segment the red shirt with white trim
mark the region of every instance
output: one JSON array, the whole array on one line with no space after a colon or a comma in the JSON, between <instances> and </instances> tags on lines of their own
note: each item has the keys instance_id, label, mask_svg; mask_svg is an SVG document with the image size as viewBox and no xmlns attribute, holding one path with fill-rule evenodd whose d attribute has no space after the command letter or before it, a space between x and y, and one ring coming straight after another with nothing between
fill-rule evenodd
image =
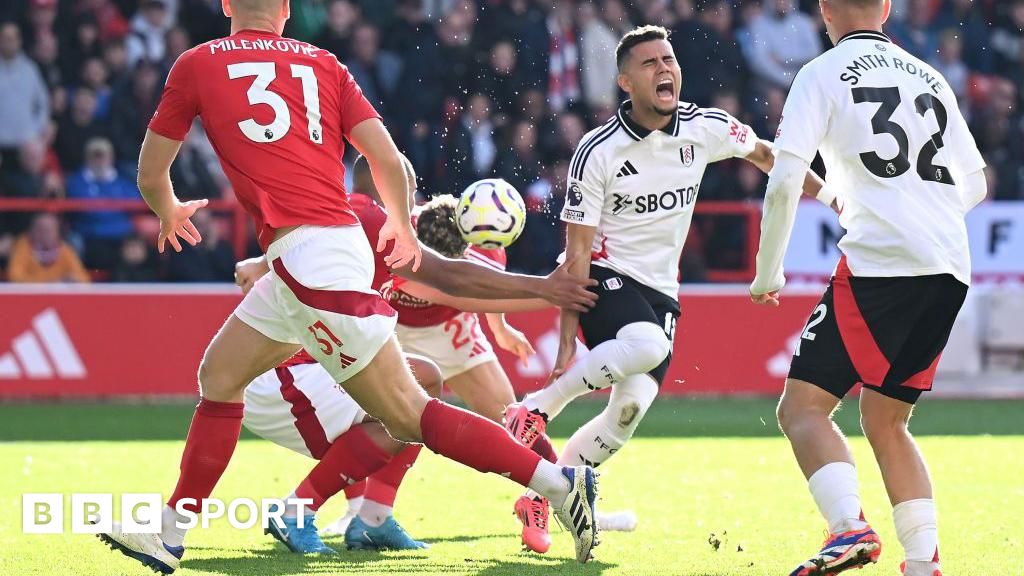
<instances>
[{"instance_id":1,"label":"red shirt with white trim","mask_svg":"<svg viewBox=\"0 0 1024 576\"><path fill-rule=\"evenodd\" d=\"M381 252L375 251L380 231L386 221L387 215L383 208L369 197L362 194L350 194L348 198L349 204L353 209L374 252L374 275L371 286L375 290L382 293L386 299L394 277L384 260L386 254L390 253L390 247ZM280 365L280 367L286 367L317 362L306 352L302 350Z\"/></svg>"},{"instance_id":2,"label":"red shirt with white trim","mask_svg":"<svg viewBox=\"0 0 1024 576\"><path fill-rule=\"evenodd\" d=\"M439 325L464 312L451 307L432 303L415 297L401 291L401 287L407 280L395 277L393 284L393 290L390 301L391 306L398 312L398 323L404 326L413 327L426 327ZM485 265L500 271L505 271L507 259L504 248L492 249L484 249L471 244L464 255L466 259Z\"/></svg>"},{"instance_id":3,"label":"red shirt with white trim","mask_svg":"<svg viewBox=\"0 0 1024 576\"><path fill-rule=\"evenodd\" d=\"M264 31L246 30L202 44L183 53L172 67L157 109L148 129L173 140L183 141L195 117L199 117L239 201L255 221L259 243L265 251L276 229L305 224L326 226L355 224L358 219L348 203L344 186L343 141L360 122L380 117L347 70L331 53L309 44Z\"/></svg>"}]
</instances>

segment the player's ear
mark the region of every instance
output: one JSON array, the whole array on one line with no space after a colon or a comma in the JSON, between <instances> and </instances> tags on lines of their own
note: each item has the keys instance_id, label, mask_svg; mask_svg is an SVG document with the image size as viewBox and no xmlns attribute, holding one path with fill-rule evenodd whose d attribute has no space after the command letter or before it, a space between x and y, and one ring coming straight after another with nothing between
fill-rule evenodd
<instances>
[{"instance_id":1,"label":"player's ear","mask_svg":"<svg viewBox=\"0 0 1024 576\"><path fill-rule=\"evenodd\" d=\"M892 3L891 5L891 0L883 0L883 4L882 23L884 24L888 19L890 15L891 11Z\"/></svg>"},{"instance_id":2,"label":"player's ear","mask_svg":"<svg viewBox=\"0 0 1024 576\"><path fill-rule=\"evenodd\" d=\"M290 18L290 0L283 0L282 3L283 4L282 9L282 17L286 20Z\"/></svg>"},{"instance_id":3,"label":"player's ear","mask_svg":"<svg viewBox=\"0 0 1024 576\"><path fill-rule=\"evenodd\" d=\"M625 73L620 72L617 76L617 83L620 89L628 93L631 89L631 81Z\"/></svg>"},{"instance_id":4,"label":"player's ear","mask_svg":"<svg viewBox=\"0 0 1024 576\"><path fill-rule=\"evenodd\" d=\"M230 0L221 0L222 11L225 17L232 18L232 11L230 3Z\"/></svg>"}]
</instances>

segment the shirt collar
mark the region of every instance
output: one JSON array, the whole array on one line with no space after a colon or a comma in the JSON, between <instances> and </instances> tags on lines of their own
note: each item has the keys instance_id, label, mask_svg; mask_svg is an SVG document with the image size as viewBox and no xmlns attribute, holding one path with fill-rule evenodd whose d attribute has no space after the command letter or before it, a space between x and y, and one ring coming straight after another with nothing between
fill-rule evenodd
<instances>
[{"instance_id":1,"label":"shirt collar","mask_svg":"<svg viewBox=\"0 0 1024 576\"><path fill-rule=\"evenodd\" d=\"M633 109L631 100L627 100L622 103L618 109L617 114L618 121L624 128L626 133L635 140L639 141L648 136L652 131L640 125L632 119L628 112ZM670 122L659 130L671 136L676 134L679 121L678 106L673 113Z\"/></svg>"},{"instance_id":2,"label":"shirt collar","mask_svg":"<svg viewBox=\"0 0 1024 576\"><path fill-rule=\"evenodd\" d=\"M890 38L882 32L871 30L856 30L848 33L841 37L836 44L837 45L846 40L853 39L863 39L891 43Z\"/></svg>"}]
</instances>

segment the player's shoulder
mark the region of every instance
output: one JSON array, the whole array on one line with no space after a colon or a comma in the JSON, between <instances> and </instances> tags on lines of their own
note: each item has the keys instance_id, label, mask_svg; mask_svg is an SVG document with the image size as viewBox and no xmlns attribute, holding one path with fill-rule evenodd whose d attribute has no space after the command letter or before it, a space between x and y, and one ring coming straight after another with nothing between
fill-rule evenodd
<instances>
[{"instance_id":1,"label":"player's shoulder","mask_svg":"<svg viewBox=\"0 0 1024 576\"><path fill-rule=\"evenodd\" d=\"M617 116L613 116L601 125L591 130L584 135L577 147L570 162L570 177L582 181L585 170L594 166L594 159L614 155L616 149L621 143L621 138L624 134L622 124Z\"/></svg>"}]
</instances>

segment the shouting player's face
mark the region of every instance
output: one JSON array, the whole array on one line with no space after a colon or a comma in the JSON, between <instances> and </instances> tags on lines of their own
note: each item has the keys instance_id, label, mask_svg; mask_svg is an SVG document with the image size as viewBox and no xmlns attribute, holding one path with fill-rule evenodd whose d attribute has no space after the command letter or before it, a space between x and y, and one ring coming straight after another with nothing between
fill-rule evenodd
<instances>
[{"instance_id":1,"label":"shouting player's face","mask_svg":"<svg viewBox=\"0 0 1024 576\"><path fill-rule=\"evenodd\" d=\"M654 40L638 44L631 49L628 59L619 76L619 86L628 93L633 103L634 109L647 108L665 116L671 115L677 110L681 84L681 71L670 43L666 40Z\"/></svg>"}]
</instances>

